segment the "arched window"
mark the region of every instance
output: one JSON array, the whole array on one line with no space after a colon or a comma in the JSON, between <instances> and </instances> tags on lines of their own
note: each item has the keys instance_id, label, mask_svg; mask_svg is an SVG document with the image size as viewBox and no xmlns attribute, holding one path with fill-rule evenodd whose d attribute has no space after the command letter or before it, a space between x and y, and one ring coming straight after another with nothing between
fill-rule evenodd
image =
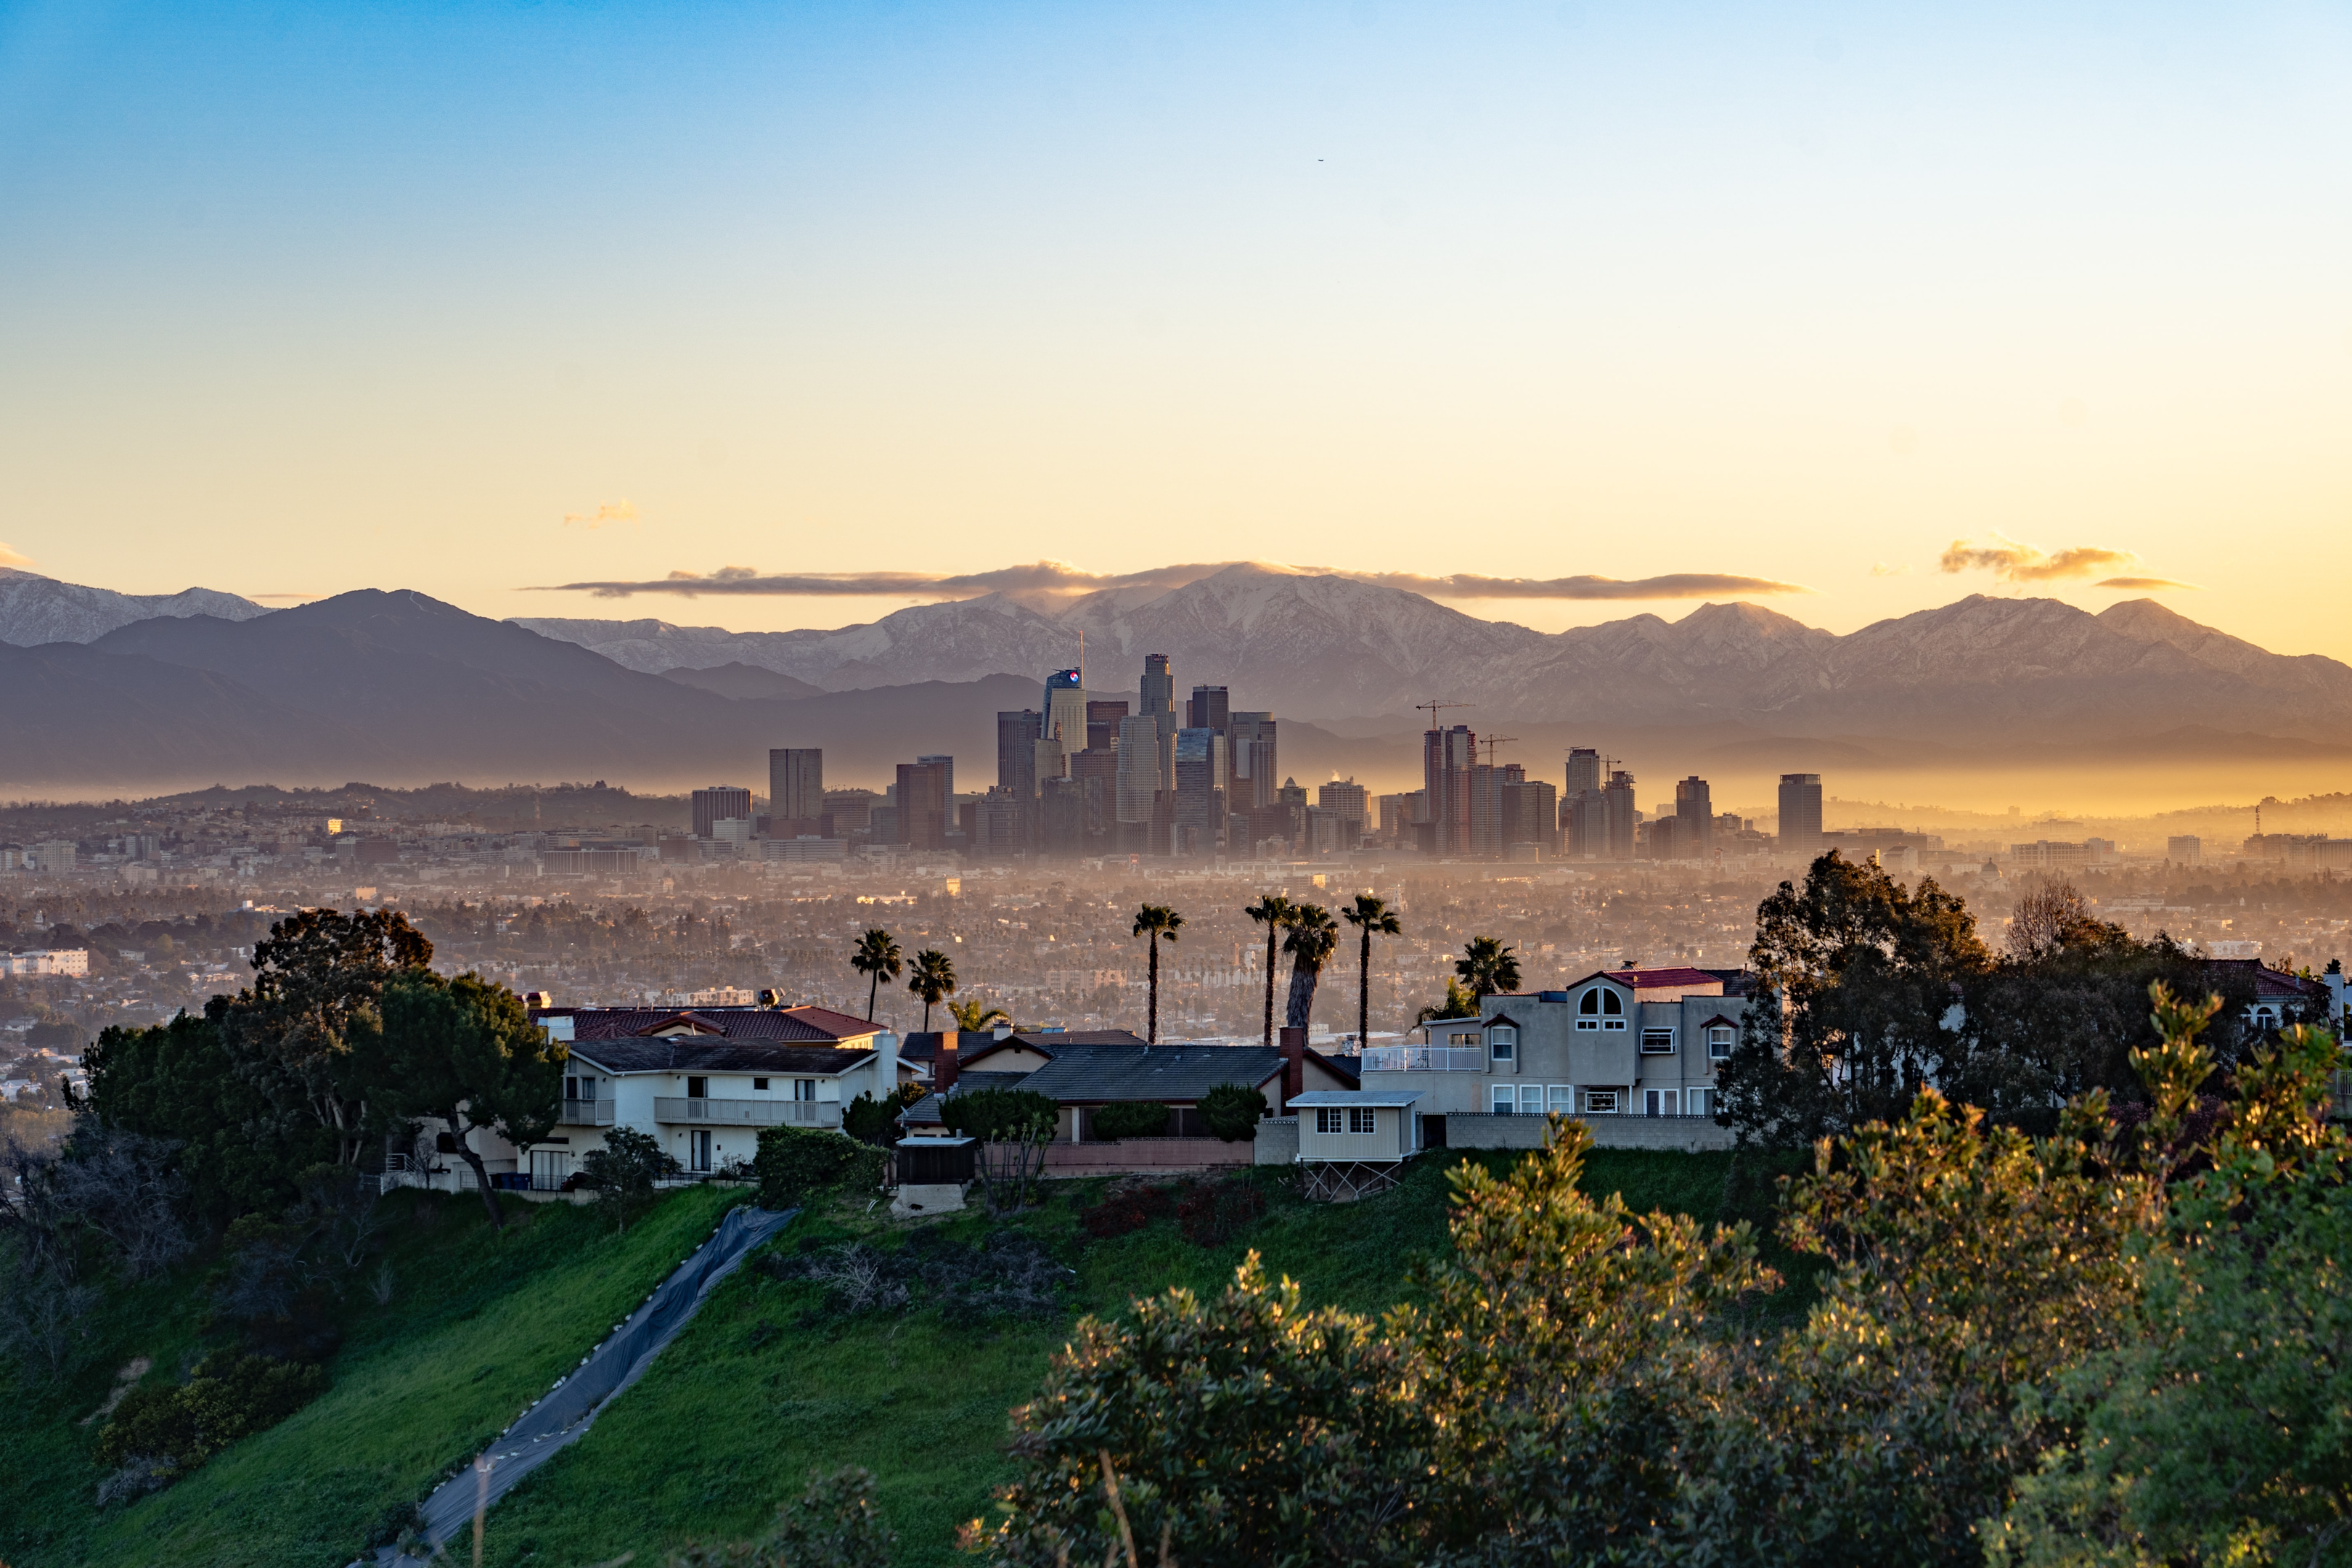
<instances>
[{"instance_id":1,"label":"arched window","mask_svg":"<svg viewBox=\"0 0 2352 1568\"><path fill-rule=\"evenodd\" d=\"M1622 1016L1623 1012L1622 998L1612 990L1607 990L1601 994L1602 997L1601 1010L1605 1015L1612 1016Z\"/></svg>"},{"instance_id":2,"label":"arched window","mask_svg":"<svg viewBox=\"0 0 2352 1568\"><path fill-rule=\"evenodd\" d=\"M1599 998L1601 992L1598 988L1585 992L1580 1000L1578 1012L1582 1016L1596 1016L1599 1010Z\"/></svg>"}]
</instances>

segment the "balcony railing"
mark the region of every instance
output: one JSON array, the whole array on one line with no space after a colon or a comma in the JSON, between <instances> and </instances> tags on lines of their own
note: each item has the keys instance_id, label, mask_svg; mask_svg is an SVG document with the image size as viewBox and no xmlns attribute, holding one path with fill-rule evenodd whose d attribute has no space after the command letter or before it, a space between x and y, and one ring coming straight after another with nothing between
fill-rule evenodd
<instances>
[{"instance_id":1,"label":"balcony railing","mask_svg":"<svg viewBox=\"0 0 2352 1568\"><path fill-rule=\"evenodd\" d=\"M1403 1045L1366 1047L1360 1058L1360 1072L1423 1070L1427 1071L1485 1072L1488 1056L1483 1048L1474 1047Z\"/></svg>"},{"instance_id":2,"label":"balcony railing","mask_svg":"<svg viewBox=\"0 0 2352 1568\"><path fill-rule=\"evenodd\" d=\"M563 1101L560 1121L562 1124L585 1126L611 1126L614 1124L614 1101L611 1100L582 1100L567 1099Z\"/></svg>"},{"instance_id":3,"label":"balcony railing","mask_svg":"<svg viewBox=\"0 0 2352 1568\"><path fill-rule=\"evenodd\" d=\"M836 1101L656 1097L654 1114L657 1122L760 1126L784 1125L838 1127L842 1106Z\"/></svg>"}]
</instances>

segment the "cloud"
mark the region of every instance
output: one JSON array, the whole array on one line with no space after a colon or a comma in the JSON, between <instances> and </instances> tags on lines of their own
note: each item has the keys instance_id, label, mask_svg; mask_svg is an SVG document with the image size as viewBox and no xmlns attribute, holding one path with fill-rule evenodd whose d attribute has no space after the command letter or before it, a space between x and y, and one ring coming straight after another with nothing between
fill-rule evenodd
<instances>
[{"instance_id":1,"label":"cloud","mask_svg":"<svg viewBox=\"0 0 2352 1568\"><path fill-rule=\"evenodd\" d=\"M2123 590L2161 591L2171 590L2201 591L2198 585L2158 577L2137 576L2119 576L2102 580L2094 585L2097 587Z\"/></svg>"},{"instance_id":2,"label":"cloud","mask_svg":"<svg viewBox=\"0 0 2352 1568\"><path fill-rule=\"evenodd\" d=\"M2001 581L2015 583L2042 582L2093 575L2100 571L2128 563L2137 558L2130 552L2080 546L2048 553L1996 534L1990 544L1973 546L1968 540L1955 540L1939 559L1938 570L1948 574L1971 570L1992 570Z\"/></svg>"},{"instance_id":3,"label":"cloud","mask_svg":"<svg viewBox=\"0 0 2352 1568\"><path fill-rule=\"evenodd\" d=\"M34 563L31 559L16 551L4 542L0 542L0 567L30 568Z\"/></svg>"},{"instance_id":4,"label":"cloud","mask_svg":"<svg viewBox=\"0 0 2352 1568\"><path fill-rule=\"evenodd\" d=\"M661 580L634 582L592 581L535 587L525 591L586 592L597 597L626 597L638 594L801 596L876 595L948 599L997 593L1072 595L1129 587L1174 589L1238 565L1254 564L1269 571L1335 575L1446 598L1621 600L1696 598L1719 595L1808 593L1802 586L1748 576L1685 573L1629 581L1589 575L1553 579L1500 578L1465 574L1442 576L1373 573L1230 562L1172 565L1128 574L1088 574L1064 562L1044 562L960 575L904 573L762 574L750 567L726 566L709 574L673 572Z\"/></svg>"},{"instance_id":5,"label":"cloud","mask_svg":"<svg viewBox=\"0 0 2352 1568\"><path fill-rule=\"evenodd\" d=\"M630 500L624 499L616 502L601 504L593 514L579 513L566 513L562 521L565 526L578 524L593 531L612 523L638 521L638 511Z\"/></svg>"},{"instance_id":6,"label":"cloud","mask_svg":"<svg viewBox=\"0 0 2352 1568\"><path fill-rule=\"evenodd\" d=\"M1873 577L1891 577L1909 574L1912 569L1906 565L1896 565L1881 562L1874 563L1870 570Z\"/></svg>"}]
</instances>

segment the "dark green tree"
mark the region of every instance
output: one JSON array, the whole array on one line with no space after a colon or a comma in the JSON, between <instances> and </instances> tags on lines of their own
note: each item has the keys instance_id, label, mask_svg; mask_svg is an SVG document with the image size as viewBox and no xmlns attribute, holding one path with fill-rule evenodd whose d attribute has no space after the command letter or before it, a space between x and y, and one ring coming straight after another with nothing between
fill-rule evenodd
<instances>
[{"instance_id":1,"label":"dark green tree","mask_svg":"<svg viewBox=\"0 0 2352 1568\"><path fill-rule=\"evenodd\" d=\"M1089 1115L1091 1129L1096 1136L1106 1141L1164 1136L1168 1129L1170 1109L1163 1103L1153 1101L1121 1101L1108 1103L1097 1108Z\"/></svg>"},{"instance_id":2,"label":"dark green tree","mask_svg":"<svg viewBox=\"0 0 2352 1568\"><path fill-rule=\"evenodd\" d=\"M1336 949L1339 935L1337 924L1324 906L1307 904L1299 906L1291 915L1282 950L1292 958L1292 971L1286 1007L1285 1026L1291 1028L1307 1028L1320 973Z\"/></svg>"},{"instance_id":3,"label":"dark green tree","mask_svg":"<svg viewBox=\"0 0 2352 1568\"><path fill-rule=\"evenodd\" d=\"M1277 942L1297 907L1287 897L1278 893L1266 893L1244 909L1244 915L1253 921L1265 927L1266 946L1265 964L1264 1044L1270 1047L1274 1043L1274 999L1276 984Z\"/></svg>"},{"instance_id":4,"label":"dark green tree","mask_svg":"<svg viewBox=\"0 0 2352 1568\"><path fill-rule=\"evenodd\" d=\"M471 973L448 979L424 973L401 976L386 986L371 1053L376 1078L370 1099L386 1126L436 1121L449 1133L456 1152L472 1169L494 1227L502 1227L503 1215L481 1157L468 1141L472 1131L489 1129L521 1151L547 1137L561 1118L562 1068L569 1050L530 1020L520 996Z\"/></svg>"},{"instance_id":5,"label":"dark green tree","mask_svg":"<svg viewBox=\"0 0 2352 1568\"><path fill-rule=\"evenodd\" d=\"M602 1146L585 1154L579 1163L579 1184L597 1194L600 1204L610 1207L621 1230L653 1202L656 1183L677 1175L680 1168L677 1161L665 1151L654 1136L630 1128L616 1128L604 1133Z\"/></svg>"},{"instance_id":6,"label":"dark green tree","mask_svg":"<svg viewBox=\"0 0 2352 1568\"><path fill-rule=\"evenodd\" d=\"M923 1028L928 1033L931 1010L940 1001L957 989L957 980L951 958L942 950L925 949L916 956L908 979L908 989L924 1002Z\"/></svg>"},{"instance_id":7,"label":"dark green tree","mask_svg":"<svg viewBox=\"0 0 2352 1568\"><path fill-rule=\"evenodd\" d=\"M1454 963L1454 973L1465 984L1474 1003L1469 1012L1475 1013L1486 996L1517 992L1522 983L1517 956L1512 947L1492 937L1476 936L1465 947L1464 956Z\"/></svg>"},{"instance_id":8,"label":"dark green tree","mask_svg":"<svg viewBox=\"0 0 2352 1568\"><path fill-rule=\"evenodd\" d=\"M1351 905L1341 910L1341 919L1360 931L1358 1047L1369 1045L1369 996L1372 937L1376 935L1401 935L1402 928L1398 916L1382 900L1369 894L1357 894Z\"/></svg>"},{"instance_id":9,"label":"dark green tree","mask_svg":"<svg viewBox=\"0 0 2352 1568\"><path fill-rule=\"evenodd\" d=\"M1145 904L1139 907L1134 920L1132 935L1147 938L1149 949L1147 1041L1156 1046L1157 1038L1160 963L1159 953L1160 942L1176 942L1184 922L1183 917L1169 907Z\"/></svg>"},{"instance_id":10,"label":"dark green tree","mask_svg":"<svg viewBox=\"0 0 2352 1568\"><path fill-rule=\"evenodd\" d=\"M213 1016L229 1058L274 1109L270 1126L256 1131L262 1137L297 1142L307 1128L320 1128L331 1134L340 1163L357 1163L371 1118L365 1091L373 1076L352 1048L354 1029L373 1012L385 985L396 976L427 972L433 946L401 913L383 910L343 914L321 908L273 923L270 937L255 946L255 982ZM299 1171L308 1159L289 1163Z\"/></svg>"},{"instance_id":11,"label":"dark green tree","mask_svg":"<svg viewBox=\"0 0 2352 1568\"><path fill-rule=\"evenodd\" d=\"M313 1163L334 1161L338 1151L333 1131L312 1123L295 1122L282 1138L270 1133L281 1125L275 1108L251 1079L240 1074L222 1040L218 1015L231 1004L226 997L215 997L203 1016L182 1012L167 1023L142 1029L108 1027L85 1055L90 1110L102 1123L183 1145L176 1163L188 1182L189 1215L199 1226L216 1230L246 1212L277 1212L294 1200L296 1174Z\"/></svg>"},{"instance_id":12,"label":"dark green tree","mask_svg":"<svg viewBox=\"0 0 2352 1568\"><path fill-rule=\"evenodd\" d=\"M1750 962L1760 984L1745 1015L1740 1041L1718 1073L1722 1121L1747 1138L1775 1145L1798 1145L1905 1114L1914 1096L1946 1063L1955 1039L1945 1025L1967 984L1994 967L1965 902L1926 878L1909 890L1875 865L1849 862L1832 849L1812 862L1801 889L1785 882L1760 904Z\"/></svg>"},{"instance_id":13,"label":"dark green tree","mask_svg":"<svg viewBox=\"0 0 2352 1568\"><path fill-rule=\"evenodd\" d=\"M895 980L902 971L902 954L899 946L886 930L876 928L866 931L853 950L850 961L852 969L869 977L869 1005L866 1018L872 1020L878 997L878 985L885 978Z\"/></svg>"},{"instance_id":14,"label":"dark green tree","mask_svg":"<svg viewBox=\"0 0 2352 1568\"><path fill-rule=\"evenodd\" d=\"M1251 1139L1268 1109L1264 1092L1254 1087L1234 1082L1214 1086L1202 1096L1197 1106L1208 1132L1223 1142L1234 1142Z\"/></svg>"},{"instance_id":15,"label":"dark green tree","mask_svg":"<svg viewBox=\"0 0 2352 1568\"><path fill-rule=\"evenodd\" d=\"M975 1138L982 1144L977 1167L991 1214L1001 1215L1025 1208L1035 1177L1042 1171L1045 1146L1055 1139L1059 1121L1059 1106L1054 1099L1024 1089L992 1088L948 1095L940 1104L941 1121L952 1131Z\"/></svg>"}]
</instances>

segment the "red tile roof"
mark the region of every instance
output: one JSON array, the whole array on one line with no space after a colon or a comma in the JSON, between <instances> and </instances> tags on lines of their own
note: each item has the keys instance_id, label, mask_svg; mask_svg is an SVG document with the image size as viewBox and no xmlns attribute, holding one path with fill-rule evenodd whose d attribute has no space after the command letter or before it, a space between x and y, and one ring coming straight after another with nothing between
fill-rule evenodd
<instances>
[{"instance_id":1,"label":"red tile roof","mask_svg":"<svg viewBox=\"0 0 2352 1568\"><path fill-rule=\"evenodd\" d=\"M730 1039L793 1044L830 1045L868 1037L883 1031L886 1026L824 1007L804 1006L786 1009L716 1007L695 1009L620 1007L556 1007L532 1010L533 1018L571 1017L575 1041L610 1040L646 1036L662 1027L686 1021L698 1032Z\"/></svg>"}]
</instances>

